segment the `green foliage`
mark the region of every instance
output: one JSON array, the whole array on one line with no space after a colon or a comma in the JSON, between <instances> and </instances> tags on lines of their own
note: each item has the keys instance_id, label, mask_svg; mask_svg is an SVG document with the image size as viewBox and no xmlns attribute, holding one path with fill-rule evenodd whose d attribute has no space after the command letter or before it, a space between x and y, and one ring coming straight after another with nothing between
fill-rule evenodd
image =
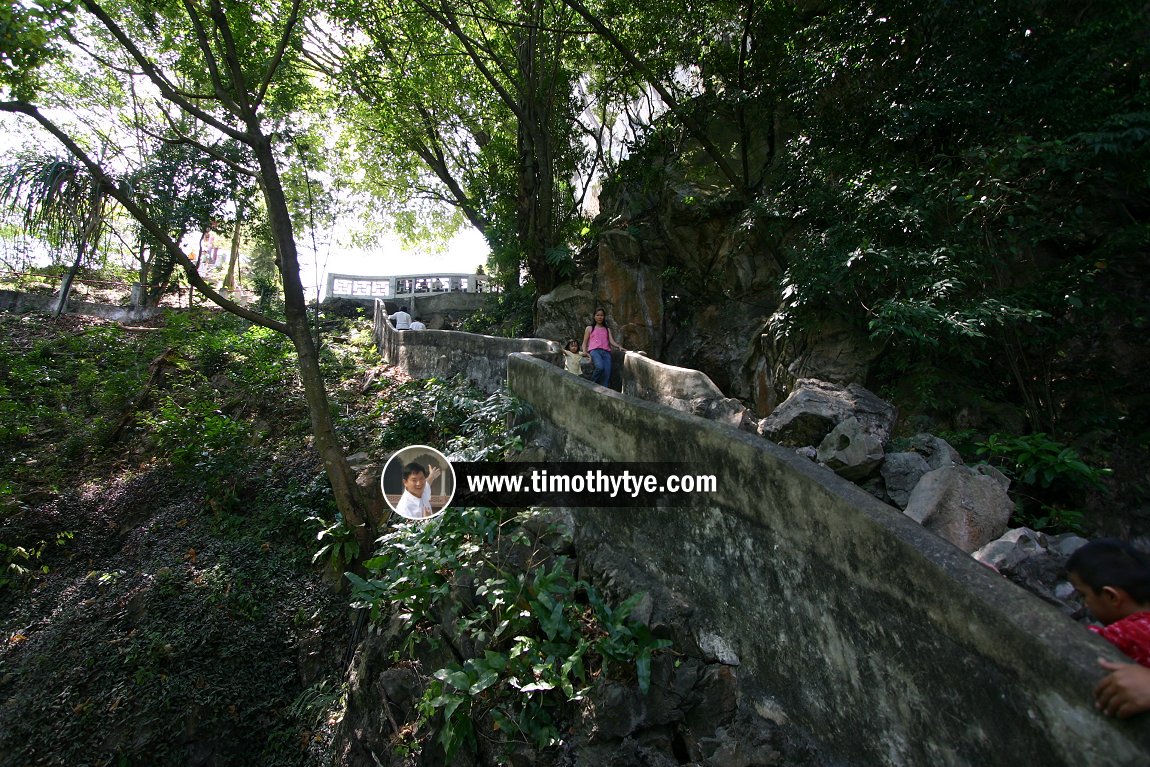
<instances>
[{"instance_id":1,"label":"green foliage","mask_svg":"<svg viewBox=\"0 0 1150 767\"><path fill-rule=\"evenodd\" d=\"M786 142L778 172L757 202L759 223L786 243L781 307L773 326L782 335L813 329L830 316L868 331L884 345L893 377L923 359L938 368L967 370L988 399L1012 390L1036 431L1049 430L1065 416L1062 402L1084 394L1061 383L1078 377L1063 349L1092 341L1100 316L1120 326L1145 309L1124 279L1150 245L1142 212L1147 193L1145 132L1148 90L1123 73L1148 55L1137 12L1121 3L1106 3L1085 17L1069 9L1042 9L1020 1L978 6L922 3L835 7L800 24L786 74L797 96L794 133Z\"/></svg>"},{"instance_id":2,"label":"green foliage","mask_svg":"<svg viewBox=\"0 0 1150 767\"><path fill-rule=\"evenodd\" d=\"M1067 500L1085 493L1105 491L1104 479L1112 473L1110 469L1094 467L1083 461L1076 450L1053 439L1044 432L1018 436L993 434L977 446L977 451L1021 487L1015 493L1021 496L1018 522L1040 529L1081 531L1084 518L1082 511L1067 506Z\"/></svg>"},{"instance_id":3,"label":"green foliage","mask_svg":"<svg viewBox=\"0 0 1150 767\"><path fill-rule=\"evenodd\" d=\"M1053 439L1043 432L1020 436L991 435L978 448L978 453L992 460L1014 479L1026 485L1049 489L1058 482L1082 490L1100 489L1104 487L1103 478L1111 474L1110 469L1091 467L1082 460L1076 450Z\"/></svg>"},{"instance_id":4,"label":"green foliage","mask_svg":"<svg viewBox=\"0 0 1150 767\"><path fill-rule=\"evenodd\" d=\"M250 441L249 425L218 412L213 401L197 400L181 403L169 397L140 421L153 435L159 448L167 454L175 468L209 474L231 474L238 469L242 454Z\"/></svg>"},{"instance_id":5,"label":"green foliage","mask_svg":"<svg viewBox=\"0 0 1150 767\"><path fill-rule=\"evenodd\" d=\"M330 721L317 722L341 671L320 652L309 663L309 672L329 679L307 695L295 669L303 641L342 645L346 603L324 586L311 562L318 518L327 526L337 514L326 479L295 425L306 420L294 402L295 370L280 366L291 350L274 336L217 313L180 313L167 328L140 329L70 315L55 324L43 316L0 314L0 386L22 406L0 416L5 461L0 465L0 612L10 650L2 661L7 707L0 717L0 750L22 765L50 759L63 763L183 765L189 742L207 744L222 762L279 765L317 765ZM198 471L169 468L211 463L214 485ZM32 585L39 596L31 600L20 591ZM108 435L126 416L119 438Z\"/></svg>"},{"instance_id":6,"label":"green foliage","mask_svg":"<svg viewBox=\"0 0 1150 767\"><path fill-rule=\"evenodd\" d=\"M52 542L41 540L31 546L12 545L0 541L0 590L28 583L35 574L46 574L50 572L49 566L41 561L49 548L62 548L75 536L73 532L61 532L56 534Z\"/></svg>"},{"instance_id":7,"label":"green foliage","mask_svg":"<svg viewBox=\"0 0 1150 767\"><path fill-rule=\"evenodd\" d=\"M533 313L535 295L534 286L529 283L524 285L507 287L500 293L489 294L482 308L472 313L462 324L460 329L469 332L512 338L529 336L534 326Z\"/></svg>"},{"instance_id":8,"label":"green foliage","mask_svg":"<svg viewBox=\"0 0 1150 767\"><path fill-rule=\"evenodd\" d=\"M10 346L0 357L0 447L10 459L0 468L0 476L13 483L12 488L55 481L55 475L70 463L80 464L99 458L112 428L149 376L148 362L160 349L153 339L127 336L112 326L98 323L82 324L73 331L39 333L35 319L2 314L0 324L7 338L19 337L21 347Z\"/></svg>"},{"instance_id":9,"label":"green foliage","mask_svg":"<svg viewBox=\"0 0 1150 767\"><path fill-rule=\"evenodd\" d=\"M312 559L313 563L322 560L326 560L332 569L338 572L342 570L347 566L356 561L360 552L360 547L353 530L346 525L342 519L338 519L334 523L326 524L317 534L316 539L321 542L326 541L316 552ZM324 524L320 518L312 518L313 520Z\"/></svg>"},{"instance_id":10,"label":"green foliage","mask_svg":"<svg viewBox=\"0 0 1150 767\"><path fill-rule=\"evenodd\" d=\"M460 749L476 750L478 727L493 730L502 746L525 742L540 750L556 743L567 704L582 697L597 674L618 670L633 673L644 692L649 684L651 654L669 645L629 617L641 594L611 608L591 585L574 577L572 564L563 557L538 559L531 553L526 567L511 567L506 552L513 548L531 552L532 542L513 517L494 509L461 509L421 525L404 526L381 538L377 556L367 562L368 579L349 574L356 606L368 609L375 621L397 614L411 630L404 652L413 654L417 643L437 641L425 630L433 623L444 623L454 645L475 647L475 655L433 671L419 708L423 722L433 722L448 760ZM461 588L468 595L460 602L457 595Z\"/></svg>"},{"instance_id":11,"label":"green foliage","mask_svg":"<svg viewBox=\"0 0 1150 767\"><path fill-rule=\"evenodd\" d=\"M70 26L69 1L65 0L41 0L35 3L6 3L0 10L0 86L0 98L27 100L35 98L42 84L42 70L60 55L58 40Z\"/></svg>"},{"instance_id":12,"label":"green foliage","mask_svg":"<svg viewBox=\"0 0 1150 767\"><path fill-rule=\"evenodd\" d=\"M413 444L437 445L463 460L498 460L522 444L522 432L529 426L527 407L503 390L487 396L460 375L449 380L434 378L387 385L387 389L379 393L377 404L364 420L354 427L376 452L384 452Z\"/></svg>"},{"instance_id":13,"label":"green foliage","mask_svg":"<svg viewBox=\"0 0 1150 767\"><path fill-rule=\"evenodd\" d=\"M523 447L523 434L533 423L530 406L514 397L505 389L500 389L473 406L460 427L459 433L447 442L447 451L454 460L473 461L489 461L502 460Z\"/></svg>"}]
</instances>

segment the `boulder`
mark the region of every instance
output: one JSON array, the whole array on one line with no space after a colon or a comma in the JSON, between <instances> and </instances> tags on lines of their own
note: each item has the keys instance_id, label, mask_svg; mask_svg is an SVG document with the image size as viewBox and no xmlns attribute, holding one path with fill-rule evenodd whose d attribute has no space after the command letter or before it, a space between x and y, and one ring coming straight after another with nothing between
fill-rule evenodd
<instances>
[{"instance_id":1,"label":"boulder","mask_svg":"<svg viewBox=\"0 0 1150 767\"><path fill-rule=\"evenodd\" d=\"M974 552L972 556L979 561L992 567L1000 572L1006 572L1014 569L1026 559L1047 549L1047 537L1043 534L1023 527L1009 530L999 538L986 544Z\"/></svg>"},{"instance_id":2,"label":"boulder","mask_svg":"<svg viewBox=\"0 0 1150 767\"><path fill-rule=\"evenodd\" d=\"M800 379L796 390L770 414L759 422L758 432L761 436L786 446L818 445L838 424L852 417L857 418L865 432L876 438L881 446L888 441L894 426L897 412L893 406L858 384L840 385L813 379Z\"/></svg>"},{"instance_id":3,"label":"boulder","mask_svg":"<svg viewBox=\"0 0 1150 767\"><path fill-rule=\"evenodd\" d=\"M572 338L581 343L584 330L589 323L596 304L595 296L591 292L582 289L570 283L565 283L539 298L536 304L535 315L535 336L564 343L567 339Z\"/></svg>"},{"instance_id":4,"label":"boulder","mask_svg":"<svg viewBox=\"0 0 1150 767\"><path fill-rule=\"evenodd\" d=\"M709 377L698 370L673 366L649 359L645 354L630 354L623 361L623 393L680 411L726 424L741 429L754 432L759 423L739 400L725 396Z\"/></svg>"},{"instance_id":5,"label":"boulder","mask_svg":"<svg viewBox=\"0 0 1150 767\"><path fill-rule=\"evenodd\" d=\"M932 470L924 475L911 493L905 511L908 516L966 552L970 553L1002 535L1014 510L1014 503L996 480L965 466L950 466Z\"/></svg>"},{"instance_id":6,"label":"boulder","mask_svg":"<svg viewBox=\"0 0 1150 767\"><path fill-rule=\"evenodd\" d=\"M884 453L882 445L877 437L867 432L857 418L851 417L840 423L823 439L818 448L817 459L842 477L854 481L860 480L870 475L883 460Z\"/></svg>"},{"instance_id":7,"label":"boulder","mask_svg":"<svg viewBox=\"0 0 1150 767\"><path fill-rule=\"evenodd\" d=\"M940 437L927 433L920 433L911 438L908 449L923 456L931 470L942 468L946 466L963 465L964 461L958 451Z\"/></svg>"},{"instance_id":8,"label":"boulder","mask_svg":"<svg viewBox=\"0 0 1150 767\"><path fill-rule=\"evenodd\" d=\"M992 479L1005 491L1009 491L1010 479L998 469L986 463L981 463L972 467L977 472Z\"/></svg>"},{"instance_id":9,"label":"boulder","mask_svg":"<svg viewBox=\"0 0 1150 767\"><path fill-rule=\"evenodd\" d=\"M900 452L887 454L879 470L884 481L885 492L891 503L901 509L905 509L913 489L924 475L932 469L925 458L917 452Z\"/></svg>"},{"instance_id":10,"label":"boulder","mask_svg":"<svg viewBox=\"0 0 1150 767\"><path fill-rule=\"evenodd\" d=\"M999 538L986 544L973 553L974 558L994 568L1005 577L1035 595L1056 606L1064 613L1074 618L1083 618L1085 614L1081 598L1066 578L1065 564L1071 553L1087 541L1072 533L1051 536L1026 528L1010 529Z\"/></svg>"}]
</instances>

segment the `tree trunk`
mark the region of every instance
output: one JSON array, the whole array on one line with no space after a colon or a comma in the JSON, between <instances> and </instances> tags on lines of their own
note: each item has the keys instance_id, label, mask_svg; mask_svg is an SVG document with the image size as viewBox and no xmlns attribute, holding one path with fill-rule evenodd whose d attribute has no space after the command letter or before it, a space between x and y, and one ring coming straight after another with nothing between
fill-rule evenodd
<instances>
[{"instance_id":1,"label":"tree trunk","mask_svg":"<svg viewBox=\"0 0 1150 767\"><path fill-rule=\"evenodd\" d=\"M241 241L241 230L244 213L244 205L240 201L237 205L236 220L235 227L232 238L227 272L222 286L225 291L235 291L237 273L236 272Z\"/></svg>"},{"instance_id":2,"label":"tree trunk","mask_svg":"<svg viewBox=\"0 0 1150 767\"><path fill-rule=\"evenodd\" d=\"M378 519L361 493L335 432L318 358L317 346L310 330L304 290L300 276L293 226L269 139L252 131L256 137L251 143L261 170L261 184L278 257L278 264L284 288L287 334L295 346L316 448L324 465L337 507L359 543L361 556L368 556L373 547Z\"/></svg>"},{"instance_id":3,"label":"tree trunk","mask_svg":"<svg viewBox=\"0 0 1150 767\"><path fill-rule=\"evenodd\" d=\"M523 7L521 18L522 27L517 54L522 79L518 110L519 188L517 214L518 236L529 272L534 280L537 295L547 294L557 286L558 270L548 257L550 249L555 246L554 163L550 126L553 118L554 102L552 90L553 75L542 55L541 47L546 44L542 34L542 11L537 1Z\"/></svg>"},{"instance_id":4,"label":"tree trunk","mask_svg":"<svg viewBox=\"0 0 1150 767\"><path fill-rule=\"evenodd\" d=\"M81 265L83 258L90 246L94 246L101 230L103 221L102 210L102 194L98 185L93 191L92 210L77 243L77 254L75 262L65 276L62 282L59 299L54 309L54 317L58 319L66 306L73 281Z\"/></svg>"}]
</instances>

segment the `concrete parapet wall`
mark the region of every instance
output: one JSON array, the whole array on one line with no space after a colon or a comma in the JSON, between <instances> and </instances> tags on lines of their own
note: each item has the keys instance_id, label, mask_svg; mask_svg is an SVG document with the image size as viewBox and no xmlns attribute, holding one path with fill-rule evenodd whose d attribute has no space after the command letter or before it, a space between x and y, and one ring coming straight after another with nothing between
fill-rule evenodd
<instances>
[{"instance_id":1,"label":"concrete parapet wall","mask_svg":"<svg viewBox=\"0 0 1150 767\"><path fill-rule=\"evenodd\" d=\"M166 310L155 307L139 308L70 300L66 304L65 313L98 317L119 322L142 321L156 317ZM35 312L52 312L55 308L57 297L31 294L10 290L0 290L0 310L16 313Z\"/></svg>"},{"instance_id":2,"label":"concrete parapet wall","mask_svg":"<svg viewBox=\"0 0 1150 767\"><path fill-rule=\"evenodd\" d=\"M725 399L724 395L708 376L697 370L669 365L638 354L631 353L626 355L624 363L623 392L635 397L667 406L683 412L693 412L696 407L694 403Z\"/></svg>"},{"instance_id":3,"label":"concrete parapet wall","mask_svg":"<svg viewBox=\"0 0 1150 767\"><path fill-rule=\"evenodd\" d=\"M531 353L553 365L562 365L561 347L558 343L542 339L518 339L442 330L398 331L389 323L383 301L376 301L374 316L374 332L377 346L384 361L403 368L413 378L449 378L460 373L485 391L492 392L504 385L508 355L515 353Z\"/></svg>"},{"instance_id":4,"label":"concrete parapet wall","mask_svg":"<svg viewBox=\"0 0 1150 767\"><path fill-rule=\"evenodd\" d=\"M807 728L851 765L1150 765L1150 730L1144 721L1121 722L1105 718L1093 708L1092 689L1100 676L1096 657L1121 658L1111 645L859 488L790 451L739 430L609 391L557 369L548 361L516 353L507 362L509 390L532 405L549 432L556 460L683 462L718 478L718 494L686 498L680 507L573 510L580 545L612 547L692 604L700 647L720 645L738 674L766 693L755 707Z\"/></svg>"}]
</instances>

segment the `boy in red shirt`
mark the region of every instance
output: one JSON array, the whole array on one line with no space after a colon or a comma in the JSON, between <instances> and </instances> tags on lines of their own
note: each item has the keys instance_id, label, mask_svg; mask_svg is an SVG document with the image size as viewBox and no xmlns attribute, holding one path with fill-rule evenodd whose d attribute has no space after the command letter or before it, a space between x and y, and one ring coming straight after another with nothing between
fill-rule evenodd
<instances>
[{"instance_id":1,"label":"boy in red shirt","mask_svg":"<svg viewBox=\"0 0 1150 767\"><path fill-rule=\"evenodd\" d=\"M1066 565L1070 581L1082 596L1086 607L1104 627L1089 627L1115 645L1139 664L1150 667L1150 557L1127 543L1116 539L1099 539L1085 544L1072 554Z\"/></svg>"}]
</instances>

